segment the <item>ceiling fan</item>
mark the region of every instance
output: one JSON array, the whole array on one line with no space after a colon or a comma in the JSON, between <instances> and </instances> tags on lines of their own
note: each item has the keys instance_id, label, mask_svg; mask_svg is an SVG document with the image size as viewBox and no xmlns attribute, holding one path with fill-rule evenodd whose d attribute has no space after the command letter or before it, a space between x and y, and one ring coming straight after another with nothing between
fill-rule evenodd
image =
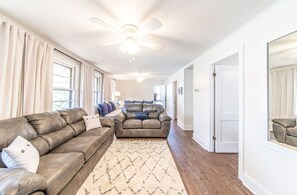
<instances>
[{"instance_id":1,"label":"ceiling fan","mask_svg":"<svg viewBox=\"0 0 297 195\"><path fill-rule=\"evenodd\" d=\"M111 41L101 44L104 45L122 44L120 49L124 52L130 55L134 55L135 54L141 50L140 46L142 46L154 49L161 49L163 48L159 45L145 40L142 38L154 31L162 27L162 25L160 21L154 18L149 22L140 28L138 26L131 24L126 24L121 27L121 29L118 29L102 20L96 17L91 17L90 20L91 21L110 30L116 34L121 38L113 40L115 41Z\"/></svg>"}]
</instances>

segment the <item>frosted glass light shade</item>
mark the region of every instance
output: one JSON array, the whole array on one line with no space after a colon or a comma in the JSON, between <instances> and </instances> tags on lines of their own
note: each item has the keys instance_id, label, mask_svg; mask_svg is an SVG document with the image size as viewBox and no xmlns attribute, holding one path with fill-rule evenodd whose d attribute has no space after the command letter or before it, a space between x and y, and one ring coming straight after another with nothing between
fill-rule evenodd
<instances>
[{"instance_id":1,"label":"frosted glass light shade","mask_svg":"<svg viewBox=\"0 0 297 195\"><path fill-rule=\"evenodd\" d=\"M138 53L141 49L139 45L132 39L127 39L122 45L120 49L122 50L120 51L124 51L123 52L128 54L131 55Z\"/></svg>"}]
</instances>

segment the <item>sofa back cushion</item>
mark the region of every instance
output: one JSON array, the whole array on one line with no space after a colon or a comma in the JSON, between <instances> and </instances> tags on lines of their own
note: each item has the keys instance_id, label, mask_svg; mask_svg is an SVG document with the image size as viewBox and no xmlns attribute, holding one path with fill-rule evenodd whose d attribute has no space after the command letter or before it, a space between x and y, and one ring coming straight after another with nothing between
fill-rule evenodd
<instances>
[{"instance_id":1,"label":"sofa back cushion","mask_svg":"<svg viewBox=\"0 0 297 195\"><path fill-rule=\"evenodd\" d=\"M86 130L86 127L82 116L87 116L87 114L84 109L80 108L71 108L73 109L69 109L61 110L59 111L61 115L65 120L68 125L74 130L75 134L75 136L79 135L81 133Z\"/></svg>"},{"instance_id":2,"label":"sofa back cushion","mask_svg":"<svg viewBox=\"0 0 297 195\"><path fill-rule=\"evenodd\" d=\"M143 104L141 103L128 103L130 104L125 104L123 107L123 112L142 112L143 110Z\"/></svg>"},{"instance_id":3,"label":"sofa back cushion","mask_svg":"<svg viewBox=\"0 0 297 195\"><path fill-rule=\"evenodd\" d=\"M41 135L53 132L59 130L63 128L67 125L64 119L61 117L59 112L55 111L51 112L46 112L37 114L33 114L25 116L25 117L28 121L29 124L33 126L33 128L37 131L38 135Z\"/></svg>"},{"instance_id":4,"label":"sofa back cushion","mask_svg":"<svg viewBox=\"0 0 297 195\"><path fill-rule=\"evenodd\" d=\"M28 123L26 118L22 117L17 117L19 118L13 118L4 120L0 120L0 151L4 148L10 145L15 139L19 135L28 140L32 140L35 138L37 138L37 134L33 127Z\"/></svg>"},{"instance_id":5,"label":"sofa back cushion","mask_svg":"<svg viewBox=\"0 0 297 195\"><path fill-rule=\"evenodd\" d=\"M0 156L1 156L1 152L3 148L8 147L15 139L18 135L19 135L28 140L33 140L37 138L37 134L33 127L28 123L26 118L22 117L16 117L18 118L13 118L4 120L0 120ZM6 167L2 161L1 157L0 158L0 168L4 168Z\"/></svg>"},{"instance_id":6,"label":"sofa back cushion","mask_svg":"<svg viewBox=\"0 0 297 195\"><path fill-rule=\"evenodd\" d=\"M150 104L144 103L143 106L143 112L160 112L158 113L164 112L164 109L162 105L158 104Z\"/></svg>"},{"instance_id":7,"label":"sofa back cushion","mask_svg":"<svg viewBox=\"0 0 297 195\"><path fill-rule=\"evenodd\" d=\"M33 114L25 116L25 117L28 121L28 122L36 131L39 137L31 141L32 144L38 149L39 153L41 156L45 154L54 149L60 145L74 137L75 133L73 129L69 126L67 125L65 120L61 117L60 113L56 111L52 111L54 112L46 112L37 114Z\"/></svg>"}]
</instances>

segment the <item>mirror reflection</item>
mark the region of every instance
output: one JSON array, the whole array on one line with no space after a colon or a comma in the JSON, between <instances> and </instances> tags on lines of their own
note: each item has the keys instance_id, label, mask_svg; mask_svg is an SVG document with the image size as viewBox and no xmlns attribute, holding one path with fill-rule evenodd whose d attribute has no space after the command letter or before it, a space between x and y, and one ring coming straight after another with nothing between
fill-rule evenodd
<instances>
[{"instance_id":1,"label":"mirror reflection","mask_svg":"<svg viewBox=\"0 0 297 195\"><path fill-rule=\"evenodd\" d=\"M269 138L273 140L293 146L297 147L297 128L296 124L297 108L297 32L295 32L271 42L268 45L268 66L269 92Z\"/></svg>"}]
</instances>

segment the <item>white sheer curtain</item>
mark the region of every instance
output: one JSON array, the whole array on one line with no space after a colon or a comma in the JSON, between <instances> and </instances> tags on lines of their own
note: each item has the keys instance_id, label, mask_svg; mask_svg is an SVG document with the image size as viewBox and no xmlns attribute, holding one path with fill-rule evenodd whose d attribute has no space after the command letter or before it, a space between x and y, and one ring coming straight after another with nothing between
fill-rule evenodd
<instances>
[{"instance_id":1,"label":"white sheer curtain","mask_svg":"<svg viewBox=\"0 0 297 195\"><path fill-rule=\"evenodd\" d=\"M109 76L105 74L103 78L104 81L103 82L104 87L103 88L103 94L104 100L105 102L109 102L111 99L111 80L112 80Z\"/></svg>"},{"instance_id":2,"label":"white sheer curtain","mask_svg":"<svg viewBox=\"0 0 297 195\"><path fill-rule=\"evenodd\" d=\"M24 115L29 114L43 112L47 111L51 111L52 103L52 71L53 53L54 47L32 35L27 34L25 40L24 73L24 90L23 113Z\"/></svg>"},{"instance_id":3,"label":"white sheer curtain","mask_svg":"<svg viewBox=\"0 0 297 195\"><path fill-rule=\"evenodd\" d=\"M25 32L19 29L7 22L0 19L0 74L0 119L4 119L23 115L22 114L21 106L22 94L22 58L23 54L24 40Z\"/></svg>"},{"instance_id":4,"label":"white sheer curtain","mask_svg":"<svg viewBox=\"0 0 297 195\"><path fill-rule=\"evenodd\" d=\"M95 113L94 98L94 67L91 65L84 63L81 66L81 89L80 104L85 110L89 115Z\"/></svg>"},{"instance_id":5,"label":"white sheer curtain","mask_svg":"<svg viewBox=\"0 0 297 195\"><path fill-rule=\"evenodd\" d=\"M296 113L295 114L295 109L297 94L297 65L290 66L282 67L278 68L270 69L269 74L269 103L270 101L269 109L270 119L279 118L294 118Z\"/></svg>"}]
</instances>

